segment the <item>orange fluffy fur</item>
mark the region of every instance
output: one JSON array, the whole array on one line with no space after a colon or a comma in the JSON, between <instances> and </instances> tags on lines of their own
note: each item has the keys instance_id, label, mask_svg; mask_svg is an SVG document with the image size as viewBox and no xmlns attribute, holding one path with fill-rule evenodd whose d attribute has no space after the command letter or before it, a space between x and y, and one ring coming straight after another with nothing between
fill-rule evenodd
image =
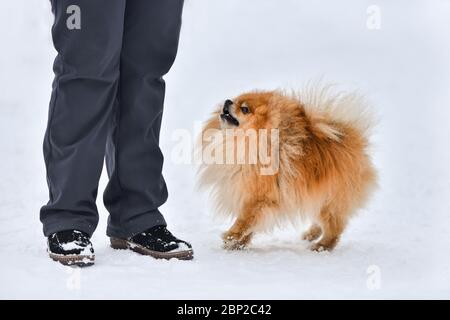
<instances>
[{"instance_id":1,"label":"orange fluffy fur","mask_svg":"<svg viewBox=\"0 0 450 320\"><path fill-rule=\"evenodd\" d=\"M304 240L313 241L310 249L318 251L334 249L350 218L364 205L376 183L376 173L368 154L368 136L372 120L363 101L357 94L333 93L327 88L307 90L297 95L291 95L276 91L255 92L245 93L233 99L230 112L239 122L238 126L230 124L220 118L222 106L204 126L202 136L203 151L210 142L208 138L208 129L218 129L225 133L225 129L279 129L279 170L273 175L260 175L261 164L203 164L200 171L200 181L201 185L212 189L218 211L236 218L234 224L223 236L225 249L240 249L247 246L256 232L266 230L285 221L294 221L303 217L312 221L311 227L303 236Z\"/></svg>"}]
</instances>

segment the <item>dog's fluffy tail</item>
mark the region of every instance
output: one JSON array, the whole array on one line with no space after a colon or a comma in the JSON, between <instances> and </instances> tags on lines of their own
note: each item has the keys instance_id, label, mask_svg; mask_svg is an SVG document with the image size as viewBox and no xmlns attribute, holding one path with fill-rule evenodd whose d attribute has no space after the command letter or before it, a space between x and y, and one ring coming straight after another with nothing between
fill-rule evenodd
<instances>
[{"instance_id":1,"label":"dog's fluffy tail","mask_svg":"<svg viewBox=\"0 0 450 320\"><path fill-rule=\"evenodd\" d=\"M306 114L315 120L316 128L331 138L338 139L339 135L339 131L327 120L330 120L345 124L359 131L362 136L368 138L372 128L376 125L376 120L372 110L364 96L357 92L352 92L338 91L334 89L335 85L324 85L320 83L309 84L297 94L297 97L305 109Z\"/></svg>"}]
</instances>

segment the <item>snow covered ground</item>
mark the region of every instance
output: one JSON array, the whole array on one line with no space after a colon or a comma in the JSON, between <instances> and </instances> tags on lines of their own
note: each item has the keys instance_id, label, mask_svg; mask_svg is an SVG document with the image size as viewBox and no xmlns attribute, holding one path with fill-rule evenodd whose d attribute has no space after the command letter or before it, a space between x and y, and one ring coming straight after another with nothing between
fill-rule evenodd
<instances>
[{"instance_id":1,"label":"snow covered ground","mask_svg":"<svg viewBox=\"0 0 450 320\"><path fill-rule=\"evenodd\" d=\"M449 146L450 132L450 0L397 1L327 0L312 1L292 0L186 0L183 29L178 59L167 78L168 87L161 146L166 154L165 173L170 193L169 201L162 209L173 231L193 243L196 256L193 262L157 261L129 252L115 251L109 247L105 232L107 213L99 200L101 222L93 239L98 259L94 267L80 270L67 268L53 262L47 257L38 214L39 208L48 199L41 147L46 121L52 76L51 66L54 55L50 37L51 16L48 1L36 0L1 1L0 8L0 156L0 298L157 298L267 298L450 298L450 150ZM359 88L369 97L381 121L374 135L374 159L380 173L380 188L367 208L351 222L336 250L331 253L312 253L299 237L300 231L289 228L259 237L247 252L226 252L221 249L220 235L229 223L214 220L207 198L195 189L195 166L177 163L171 155L176 142L172 137L176 129L193 130L194 123L205 119L215 104L244 90L256 88L297 88L307 81L321 76L350 88ZM104 175L99 186L102 191L107 180Z\"/></svg>"}]
</instances>

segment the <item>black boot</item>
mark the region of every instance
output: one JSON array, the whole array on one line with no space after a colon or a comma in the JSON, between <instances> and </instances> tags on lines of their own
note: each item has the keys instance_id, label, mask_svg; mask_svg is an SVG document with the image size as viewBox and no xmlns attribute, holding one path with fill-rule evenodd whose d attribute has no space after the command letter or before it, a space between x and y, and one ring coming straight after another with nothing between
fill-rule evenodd
<instances>
[{"instance_id":1,"label":"black boot","mask_svg":"<svg viewBox=\"0 0 450 320\"><path fill-rule=\"evenodd\" d=\"M110 238L112 248L117 249L129 249L143 255L148 255L158 259L169 259L174 258L182 260L189 260L193 259L193 253L192 246L187 242L179 239L175 237L167 230L165 226L156 226L151 228L128 239Z\"/></svg>"},{"instance_id":2,"label":"black boot","mask_svg":"<svg viewBox=\"0 0 450 320\"><path fill-rule=\"evenodd\" d=\"M50 258L65 265L74 266L89 266L94 264L95 256L93 247L88 235L83 232L75 230L65 230L53 234L48 237L48 251Z\"/></svg>"}]
</instances>

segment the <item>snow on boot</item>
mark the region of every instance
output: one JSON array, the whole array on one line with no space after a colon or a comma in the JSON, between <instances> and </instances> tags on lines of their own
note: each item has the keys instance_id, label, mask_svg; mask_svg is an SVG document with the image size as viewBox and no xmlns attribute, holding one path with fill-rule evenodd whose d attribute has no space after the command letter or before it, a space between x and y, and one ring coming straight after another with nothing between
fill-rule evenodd
<instances>
[{"instance_id":1,"label":"snow on boot","mask_svg":"<svg viewBox=\"0 0 450 320\"><path fill-rule=\"evenodd\" d=\"M66 230L64 231L56 232L48 237L48 251L50 258L63 264L63 265L74 266L80 266L80 267L93 265L95 259L94 250L87 233L75 230Z\"/></svg>"},{"instance_id":2,"label":"snow on boot","mask_svg":"<svg viewBox=\"0 0 450 320\"><path fill-rule=\"evenodd\" d=\"M189 260L193 259L193 252L191 244L185 241L179 239L174 236L167 230L165 226L156 226L151 228L128 239L122 239L111 237L110 240L112 249L129 249L143 255L147 255L159 259L168 259L175 258L181 260Z\"/></svg>"}]
</instances>

